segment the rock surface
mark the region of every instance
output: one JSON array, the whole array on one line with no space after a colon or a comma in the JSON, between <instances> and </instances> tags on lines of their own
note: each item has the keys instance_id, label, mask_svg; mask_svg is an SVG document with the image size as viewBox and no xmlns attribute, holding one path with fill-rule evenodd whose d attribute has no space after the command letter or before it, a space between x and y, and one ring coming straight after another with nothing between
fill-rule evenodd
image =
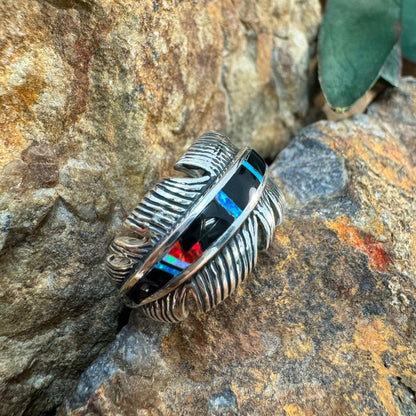
<instances>
[{"instance_id":1,"label":"rock surface","mask_svg":"<svg viewBox=\"0 0 416 416\"><path fill-rule=\"evenodd\" d=\"M240 415L333 416L345 415L410 416L416 414L416 258L416 166L411 148L414 144L416 121L416 80L403 79L399 89L390 90L383 99L370 107L368 114L337 122L322 121L303 130L279 156L272 168L287 195L290 209L284 225L277 229L275 245L260 257L256 270L237 294L206 315L194 317L175 326L151 322L135 311L114 343L82 376L76 391L60 410L58 415Z\"/></svg>"},{"instance_id":2,"label":"rock surface","mask_svg":"<svg viewBox=\"0 0 416 416\"><path fill-rule=\"evenodd\" d=\"M225 131L239 144L251 144L268 157L275 155L304 121L308 107L308 88L314 81L313 58L317 28L320 20L320 0L298 2L285 0L191 2L185 1L41 0L31 2L4 0L0 6L0 271L0 415L47 415L75 385L79 375L115 336L120 303L112 288L102 278L102 264L106 247L125 216L138 202L147 188L162 174L167 174L176 159L199 134L209 129Z\"/></svg>"}]
</instances>

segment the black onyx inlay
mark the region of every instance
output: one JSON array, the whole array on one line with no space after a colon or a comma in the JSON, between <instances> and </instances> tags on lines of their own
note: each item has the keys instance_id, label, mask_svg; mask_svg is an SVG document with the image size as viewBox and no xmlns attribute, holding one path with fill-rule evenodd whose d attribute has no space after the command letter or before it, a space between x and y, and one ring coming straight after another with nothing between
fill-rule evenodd
<instances>
[{"instance_id":1,"label":"black onyx inlay","mask_svg":"<svg viewBox=\"0 0 416 416\"><path fill-rule=\"evenodd\" d=\"M234 216L230 215L215 199L208 204L179 239L182 247L186 250L186 247L192 247L195 243L199 242L203 251L204 251L226 231L234 220Z\"/></svg>"},{"instance_id":2,"label":"black onyx inlay","mask_svg":"<svg viewBox=\"0 0 416 416\"><path fill-rule=\"evenodd\" d=\"M242 210L246 207L250 199L251 191L252 189L256 190L259 185L259 181L248 171L246 167L240 166L237 172L223 188L224 193Z\"/></svg>"},{"instance_id":3,"label":"black onyx inlay","mask_svg":"<svg viewBox=\"0 0 416 416\"><path fill-rule=\"evenodd\" d=\"M154 293L162 287L171 280L172 274L166 272L155 268L152 268L146 275L146 276L139 280L139 282L125 295L134 302L138 303L142 301L146 298Z\"/></svg>"},{"instance_id":4,"label":"black onyx inlay","mask_svg":"<svg viewBox=\"0 0 416 416\"><path fill-rule=\"evenodd\" d=\"M251 149L251 154L250 152L248 159L247 157L247 162L256 170L260 173L262 177L263 177L266 171L266 166L267 166L264 160L256 151L252 150Z\"/></svg>"}]
</instances>

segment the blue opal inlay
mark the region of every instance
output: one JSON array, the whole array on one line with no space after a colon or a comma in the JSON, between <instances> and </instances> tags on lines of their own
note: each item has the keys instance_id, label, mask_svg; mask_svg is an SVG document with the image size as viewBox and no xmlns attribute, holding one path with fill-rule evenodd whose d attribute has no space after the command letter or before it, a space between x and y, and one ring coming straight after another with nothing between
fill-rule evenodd
<instances>
[{"instance_id":1,"label":"blue opal inlay","mask_svg":"<svg viewBox=\"0 0 416 416\"><path fill-rule=\"evenodd\" d=\"M187 268L190 264L190 263L183 261L169 254L167 254L163 259L164 262L172 264L172 265L180 268L183 269Z\"/></svg>"},{"instance_id":2,"label":"blue opal inlay","mask_svg":"<svg viewBox=\"0 0 416 416\"><path fill-rule=\"evenodd\" d=\"M247 161L243 161L242 165L248 169L261 183L263 179L263 178L261 174L249 163Z\"/></svg>"},{"instance_id":3,"label":"blue opal inlay","mask_svg":"<svg viewBox=\"0 0 416 416\"><path fill-rule=\"evenodd\" d=\"M242 210L225 194L222 190L217 194L216 198L219 203L230 213L233 217L238 218L242 212Z\"/></svg>"},{"instance_id":4,"label":"blue opal inlay","mask_svg":"<svg viewBox=\"0 0 416 416\"><path fill-rule=\"evenodd\" d=\"M181 270L178 270L172 267L170 267L166 265L159 262L159 263L156 264L155 267L156 268L163 271L175 276L175 275L179 275L177 274L181 273Z\"/></svg>"}]
</instances>

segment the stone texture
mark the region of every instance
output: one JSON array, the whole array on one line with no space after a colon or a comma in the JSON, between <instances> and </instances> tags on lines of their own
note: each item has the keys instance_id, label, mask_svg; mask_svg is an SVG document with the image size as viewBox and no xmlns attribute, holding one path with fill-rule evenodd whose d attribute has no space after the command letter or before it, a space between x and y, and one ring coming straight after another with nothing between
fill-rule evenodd
<instances>
[{"instance_id":1,"label":"stone texture","mask_svg":"<svg viewBox=\"0 0 416 416\"><path fill-rule=\"evenodd\" d=\"M416 168L411 151L416 122L416 80L408 78L370 108L368 114L337 122L321 121L303 130L281 153L272 168L287 195L289 204L288 218L277 231L274 246L261 256L256 270L236 294L208 314L194 317L175 326L150 322L138 311L133 313L113 344L82 376L75 392L58 411L59 416L114 415L240 415L329 416L349 415L408 416L416 414L416 258Z\"/></svg>"},{"instance_id":2,"label":"stone texture","mask_svg":"<svg viewBox=\"0 0 416 416\"><path fill-rule=\"evenodd\" d=\"M102 278L102 264L107 245L125 216L160 175L168 173L176 159L199 134L210 129L225 131L239 144L251 144L265 156L272 157L288 142L289 136L303 124L308 110L308 89L315 82L313 57L320 12L319 1L181 1L45 0L3 0L0 5L0 270L2 278L0 282L0 415L38 415L54 408L75 384L81 372L115 336L120 303L112 288ZM219 396L211 405L221 407L222 400Z\"/></svg>"}]
</instances>

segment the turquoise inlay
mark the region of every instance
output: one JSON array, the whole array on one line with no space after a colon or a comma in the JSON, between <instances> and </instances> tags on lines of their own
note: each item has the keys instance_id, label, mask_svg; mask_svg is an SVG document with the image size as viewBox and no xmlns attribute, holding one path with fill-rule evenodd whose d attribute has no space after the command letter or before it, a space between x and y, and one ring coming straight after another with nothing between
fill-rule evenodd
<instances>
[{"instance_id":1,"label":"turquoise inlay","mask_svg":"<svg viewBox=\"0 0 416 416\"><path fill-rule=\"evenodd\" d=\"M263 178L261 174L249 163L246 161L245 161L241 164L244 166L261 182L262 182Z\"/></svg>"},{"instance_id":2,"label":"turquoise inlay","mask_svg":"<svg viewBox=\"0 0 416 416\"><path fill-rule=\"evenodd\" d=\"M181 274L181 270L178 270L168 266L161 263L157 263L155 266L155 268L156 268L163 271L171 274L174 275L174 276L179 274L180 272Z\"/></svg>"},{"instance_id":3,"label":"turquoise inlay","mask_svg":"<svg viewBox=\"0 0 416 416\"><path fill-rule=\"evenodd\" d=\"M167 254L163 259L166 263L170 263L174 265L183 269L187 268L187 267L191 264L176 258L174 256Z\"/></svg>"},{"instance_id":4,"label":"turquoise inlay","mask_svg":"<svg viewBox=\"0 0 416 416\"><path fill-rule=\"evenodd\" d=\"M242 210L225 194L222 190L217 194L216 198L219 203L235 218L239 217L242 212Z\"/></svg>"}]
</instances>

